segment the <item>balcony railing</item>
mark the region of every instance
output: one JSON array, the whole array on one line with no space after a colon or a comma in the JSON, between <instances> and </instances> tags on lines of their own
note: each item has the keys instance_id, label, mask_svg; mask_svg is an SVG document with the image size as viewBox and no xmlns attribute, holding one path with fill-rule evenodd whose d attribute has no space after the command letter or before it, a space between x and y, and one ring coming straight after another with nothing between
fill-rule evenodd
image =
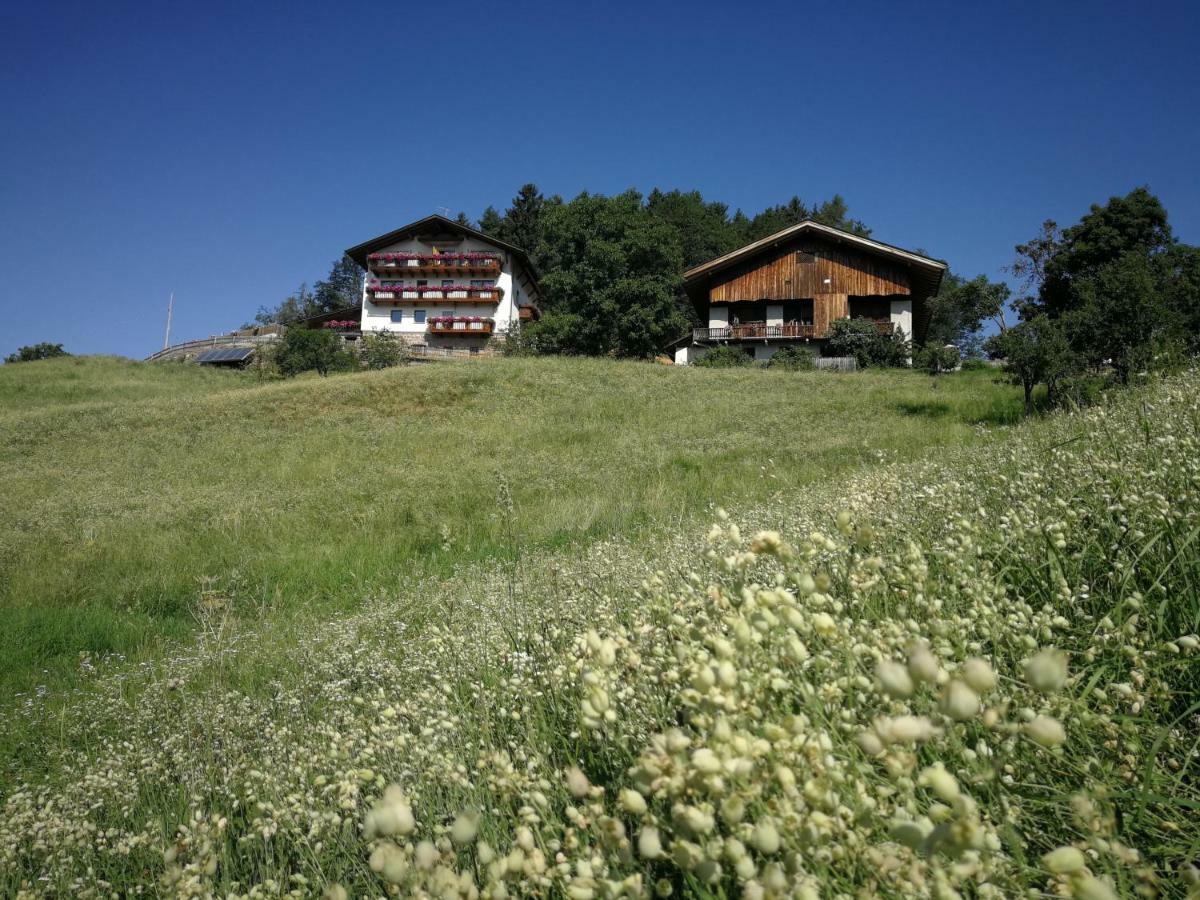
<instances>
[{"instance_id":1,"label":"balcony railing","mask_svg":"<svg viewBox=\"0 0 1200 900\"><path fill-rule=\"evenodd\" d=\"M373 302L395 302L432 300L468 302L496 302L501 299L503 292L499 287L480 287L460 285L449 286L414 286L398 287L368 286L367 291Z\"/></svg>"},{"instance_id":2,"label":"balcony railing","mask_svg":"<svg viewBox=\"0 0 1200 900\"><path fill-rule=\"evenodd\" d=\"M428 321L427 333L435 335L480 336L492 335L494 329L494 322L489 320L473 321L448 320L443 317L437 317Z\"/></svg>"},{"instance_id":3,"label":"balcony railing","mask_svg":"<svg viewBox=\"0 0 1200 900\"><path fill-rule=\"evenodd\" d=\"M816 326L811 324L784 324L745 323L726 327L708 328L696 328L693 332L693 340L699 342L714 341L765 339L812 339L826 335L817 333ZM888 320L868 320L874 324L880 334L890 334L895 326Z\"/></svg>"},{"instance_id":4,"label":"balcony railing","mask_svg":"<svg viewBox=\"0 0 1200 900\"><path fill-rule=\"evenodd\" d=\"M748 323L720 328L694 328L694 340L699 341L758 339L815 338L816 334L815 326L804 324L791 324L769 325L763 323Z\"/></svg>"},{"instance_id":5,"label":"balcony railing","mask_svg":"<svg viewBox=\"0 0 1200 900\"><path fill-rule=\"evenodd\" d=\"M471 253L423 254L382 253L368 255L368 265L371 271L386 275L395 273L418 274L437 271L446 274L473 274L496 275L501 271L502 263L500 257L491 254Z\"/></svg>"}]
</instances>

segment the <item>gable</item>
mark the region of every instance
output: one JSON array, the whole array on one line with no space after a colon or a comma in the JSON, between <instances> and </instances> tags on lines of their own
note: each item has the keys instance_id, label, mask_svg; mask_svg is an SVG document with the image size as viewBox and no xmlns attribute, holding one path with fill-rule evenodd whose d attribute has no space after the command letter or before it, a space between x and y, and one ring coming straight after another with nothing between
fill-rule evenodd
<instances>
[{"instance_id":1,"label":"gable","mask_svg":"<svg viewBox=\"0 0 1200 900\"><path fill-rule=\"evenodd\" d=\"M411 240L429 247L439 246L450 247L465 240L478 242L491 249L508 251L521 263L533 281L537 282L537 275L524 249L492 237L472 228L438 215L432 215L348 249L344 252L361 267L367 270L369 254L403 246Z\"/></svg>"},{"instance_id":2,"label":"gable","mask_svg":"<svg viewBox=\"0 0 1200 900\"><path fill-rule=\"evenodd\" d=\"M829 293L862 296L911 295L912 288L908 267L854 247L837 244L816 234L801 233L749 256L713 274L708 284L708 299L712 302L728 302L759 299L801 299Z\"/></svg>"}]
</instances>

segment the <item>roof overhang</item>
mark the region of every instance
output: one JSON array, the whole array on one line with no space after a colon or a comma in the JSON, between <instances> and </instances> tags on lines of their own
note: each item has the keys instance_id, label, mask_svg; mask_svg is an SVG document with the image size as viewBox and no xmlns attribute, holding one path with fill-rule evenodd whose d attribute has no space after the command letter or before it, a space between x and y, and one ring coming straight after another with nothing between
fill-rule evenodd
<instances>
[{"instance_id":1,"label":"roof overhang","mask_svg":"<svg viewBox=\"0 0 1200 900\"><path fill-rule=\"evenodd\" d=\"M400 228L359 244L346 250L345 255L351 258L364 270L368 269L367 260L368 255L404 240L419 236L440 235L455 235L473 238L509 252L518 258L536 285L538 276L525 250L440 215L435 214L413 222Z\"/></svg>"}]
</instances>

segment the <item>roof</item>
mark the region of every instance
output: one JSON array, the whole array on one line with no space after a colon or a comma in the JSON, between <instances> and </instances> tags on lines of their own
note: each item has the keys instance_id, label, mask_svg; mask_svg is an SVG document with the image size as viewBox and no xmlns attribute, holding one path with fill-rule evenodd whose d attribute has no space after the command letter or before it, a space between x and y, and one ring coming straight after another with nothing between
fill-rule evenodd
<instances>
[{"instance_id":1,"label":"roof","mask_svg":"<svg viewBox=\"0 0 1200 900\"><path fill-rule=\"evenodd\" d=\"M719 257L685 271L683 275L685 284L713 274L763 250L770 249L799 234L808 232L831 238L912 266L927 277L921 279L922 286L927 288L930 295L936 292L942 276L947 269L946 263L869 238L811 220L807 219L801 222Z\"/></svg>"},{"instance_id":2,"label":"roof","mask_svg":"<svg viewBox=\"0 0 1200 900\"><path fill-rule=\"evenodd\" d=\"M206 350L197 355L195 362L202 364L240 364L249 359L256 352L254 347L234 347L228 348Z\"/></svg>"},{"instance_id":3,"label":"roof","mask_svg":"<svg viewBox=\"0 0 1200 900\"><path fill-rule=\"evenodd\" d=\"M306 328L313 328L321 325L326 322L331 321L360 318L362 311L360 306L353 306L339 309L319 314L300 320L297 324Z\"/></svg>"},{"instance_id":4,"label":"roof","mask_svg":"<svg viewBox=\"0 0 1200 900\"><path fill-rule=\"evenodd\" d=\"M344 252L361 267L367 269L367 258L369 254L385 248L399 242L434 229L453 232L474 238L510 252L518 258L536 283L538 276L525 250L441 215L435 214L424 218L350 248Z\"/></svg>"}]
</instances>

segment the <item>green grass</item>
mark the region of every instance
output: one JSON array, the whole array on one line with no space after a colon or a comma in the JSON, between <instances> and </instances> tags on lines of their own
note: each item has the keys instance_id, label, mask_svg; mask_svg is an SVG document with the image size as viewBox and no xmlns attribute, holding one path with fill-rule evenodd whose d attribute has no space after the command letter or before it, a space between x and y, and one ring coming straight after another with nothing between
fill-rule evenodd
<instances>
[{"instance_id":1,"label":"green grass","mask_svg":"<svg viewBox=\"0 0 1200 900\"><path fill-rule=\"evenodd\" d=\"M195 604L203 591L218 592L252 617L271 611L345 609L416 574L449 572L459 565L509 554L515 533L525 549L554 548L688 519L714 503L741 504L829 480L855 468L978 440L983 425L1011 423L1021 414L1017 392L983 372L936 379L912 372L869 372L850 375L680 369L628 362L552 359L483 361L410 367L381 373L260 383L251 375L101 358L74 358L0 367L0 622L1 687L6 694L70 675L81 654L150 653L193 632ZM513 515L500 515L504 491L512 492Z\"/></svg>"},{"instance_id":2,"label":"green grass","mask_svg":"<svg viewBox=\"0 0 1200 900\"><path fill-rule=\"evenodd\" d=\"M0 727L0 896L277 896L290 886L300 895L379 896L521 896L696 896L1064 897L1193 896L1197 882L1200 659L1200 375L1194 373L1103 396L1096 405L985 434L969 421L1005 419L1003 389L973 376L931 384L910 373L800 381L605 363L512 362L263 387L235 378L194 405L239 406L261 426L301 395L335 424L357 391L458 391L451 408L420 420L429 434L475 412L498 435L533 427L510 412L506 429L468 401L488 383L524 397L521 415L563 415L562 429L585 428L556 398L560 381L592 388L575 406L585 411L620 393L694 414L703 402L731 405L745 388L807 389L789 412L839 409L824 438L738 425L728 410L716 416L738 438L696 464L710 480L664 511L645 504L661 442L620 440L641 412L620 408L595 446L596 460L540 469L512 482L513 504L486 494L474 516L480 539L414 553L402 572L353 575L359 590L296 590L260 607L243 601L264 571L243 565L232 591L195 603L197 639L136 665L82 665L79 689L22 697ZM592 488L598 523L633 522L605 540L563 529L547 480ZM723 432L662 414L655 437L723 442ZM630 449L631 492L587 481L591 467L617 472L613 456ZM314 506L272 506L296 528ZM486 847L448 827L465 816ZM808 467L779 452L814 447ZM756 411L778 431L785 421L760 402ZM723 459L751 476L724 481ZM713 498L731 504L731 516L702 508Z\"/></svg>"}]
</instances>

